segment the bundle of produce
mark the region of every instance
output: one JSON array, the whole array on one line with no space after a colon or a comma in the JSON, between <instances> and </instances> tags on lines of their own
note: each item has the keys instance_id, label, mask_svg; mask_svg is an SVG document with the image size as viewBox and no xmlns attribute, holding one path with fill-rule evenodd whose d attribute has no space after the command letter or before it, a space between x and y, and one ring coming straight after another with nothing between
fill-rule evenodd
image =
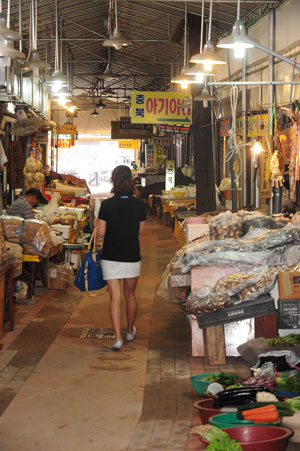
<instances>
[{"instance_id":1,"label":"bundle of produce","mask_svg":"<svg viewBox=\"0 0 300 451\"><path fill-rule=\"evenodd\" d=\"M32 147L30 154L26 161L23 173L25 177L25 181L26 189L33 188L37 188L41 189L44 183L45 179L45 175L50 167L42 162L42 153L40 147Z\"/></svg>"},{"instance_id":2,"label":"bundle of produce","mask_svg":"<svg viewBox=\"0 0 300 451\"><path fill-rule=\"evenodd\" d=\"M237 377L235 373L226 373L222 372L220 373L214 374L212 373L207 375L205 379L203 379L211 382L215 382L220 384L226 387L234 385L237 381Z\"/></svg>"},{"instance_id":3,"label":"bundle of produce","mask_svg":"<svg viewBox=\"0 0 300 451\"><path fill-rule=\"evenodd\" d=\"M231 305L233 301L229 296L214 293L212 288L207 286L202 286L199 290L195 290L190 293L184 306L189 313L197 314L201 314L209 312L219 311Z\"/></svg>"},{"instance_id":4,"label":"bundle of produce","mask_svg":"<svg viewBox=\"0 0 300 451\"><path fill-rule=\"evenodd\" d=\"M0 216L0 221L5 239L10 242L21 245L23 248L23 253L27 254L38 255L44 257L48 256L51 244L50 239L50 227L45 222L32 219L28 220L25 220L21 218L12 216Z\"/></svg>"},{"instance_id":5,"label":"bundle of produce","mask_svg":"<svg viewBox=\"0 0 300 451\"><path fill-rule=\"evenodd\" d=\"M300 371L297 372L297 373L286 378L282 377L278 377L275 379L276 385L276 390L279 392L294 393L299 394L300 392Z\"/></svg>"},{"instance_id":6,"label":"bundle of produce","mask_svg":"<svg viewBox=\"0 0 300 451\"><path fill-rule=\"evenodd\" d=\"M285 402L274 401L272 402L252 402L248 404L238 407L237 418L241 420L244 419L250 419L249 416L253 416L257 413L266 413L275 412L274 408L276 409L278 417L293 416L294 410L289 404ZM267 409L264 411L258 411L258 409ZM272 406L271 410L267 410L271 407Z\"/></svg>"},{"instance_id":7,"label":"bundle of produce","mask_svg":"<svg viewBox=\"0 0 300 451\"><path fill-rule=\"evenodd\" d=\"M268 339L265 340L265 344L268 346L273 347L282 347L284 346L291 347L300 345L300 334L290 334L283 337L276 337Z\"/></svg>"},{"instance_id":8,"label":"bundle of produce","mask_svg":"<svg viewBox=\"0 0 300 451\"><path fill-rule=\"evenodd\" d=\"M271 404L272 405L245 410L242 413L242 414L243 419L250 421L254 421L254 423L266 423L279 422L280 420L279 413L275 405Z\"/></svg>"},{"instance_id":9,"label":"bundle of produce","mask_svg":"<svg viewBox=\"0 0 300 451\"><path fill-rule=\"evenodd\" d=\"M206 449L213 451L242 451L242 448L239 443L235 440L231 439L229 435L217 427L208 424L204 425L196 426L191 429L191 433L199 435L205 440L209 442L209 444Z\"/></svg>"},{"instance_id":10,"label":"bundle of produce","mask_svg":"<svg viewBox=\"0 0 300 451\"><path fill-rule=\"evenodd\" d=\"M288 398L285 401L285 403L286 405L287 403L291 410L296 411L300 411L300 396L296 396L298 397Z\"/></svg>"},{"instance_id":11,"label":"bundle of produce","mask_svg":"<svg viewBox=\"0 0 300 451\"><path fill-rule=\"evenodd\" d=\"M209 222L209 235L211 240L222 240L228 238L237 238L241 237L243 233L242 230L242 219L239 215L228 210L228 211L219 214Z\"/></svg>"},{"instance_id":12,"label":"bundle of produce","mask_svg":"<svg viewBox=\"0 0 300 451\"><path fill-rule=\"evenodd\" d=\"M214 398L214 407L221 407L230 405L231 406L236 406L240 405L247 404L252 401L256 401L257 393L267 391L269 390L263 386L250 386L246 387L241 387L230 389L225 390L217 394Z\"/></svg>"},{"instance_id":13,"label":"bundle of produce","mask_svg":"<svg viewBox=\"0 0 300 451\"><path fill-rule=\"evenodd\" d=\"M261 386L265 387L271 391L275 390L274 389L275 383L275 379L274 377L262 376L255 376L243 382L244 385L249 386L254 385ZM273 396L275 395L270 395Z\"/></svg>"}]
</instances>

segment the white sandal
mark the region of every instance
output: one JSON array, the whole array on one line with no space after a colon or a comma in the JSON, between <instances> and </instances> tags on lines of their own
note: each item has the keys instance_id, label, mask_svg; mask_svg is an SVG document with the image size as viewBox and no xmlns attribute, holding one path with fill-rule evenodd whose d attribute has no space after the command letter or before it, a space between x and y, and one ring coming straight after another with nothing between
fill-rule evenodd
<instances>
[{"instance_id":1,"label":"white sandal","mask_svg":"<svg viewBox=\"0 0 300 451\"><path fill-rule=\"evenodd\" d=\"M123 340L116 340L113 345L112 348L112 350L116 351L120 351L123 345Z\"/></svg>"},{"instance_id":2,"label":"white sandal","mask_svg":"<svg viewBox=\"0 0 300 451\"><path fill-rule=\"evenodd\" d=\"M130 332L126 331L126 341L131 342L134 340L136 335L137 331L135 326L133 326L133 330L132 333L128 333Z\"/></svg>"}]
</instances>

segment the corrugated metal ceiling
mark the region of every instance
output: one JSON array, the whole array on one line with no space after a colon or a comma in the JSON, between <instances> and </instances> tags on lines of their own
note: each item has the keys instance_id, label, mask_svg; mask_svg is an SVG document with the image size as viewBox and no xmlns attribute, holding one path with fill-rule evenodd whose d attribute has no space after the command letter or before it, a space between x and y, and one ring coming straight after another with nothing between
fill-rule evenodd
<instances>
[{"instance_id":1,"label":"corrugated metal ceiling","mask_svg":"<svg viewBox=\"0 0 300 451\"><path fill-rule=\"evenodd\" d=\"M111 70L121 77L117 80L100 80L98 76L105 71L109 56L109 50L101 45L108 35L109 11L113 14L114 2L97 0L58 0L58 8L60 35L60 48L64 73L68 75L73 72L73 93L83 109L91 98L97 99L104 89L110 88L113 92L110 98L111 102L123 102L133 89L144 90L167 90L172 72L182 66L183 58L183 26L185 2L175 0L171 1L161 1L123 0L118 2L118 23L120 31L127 37L133 41L133 45L119 50L111 49ZM55 0L38 0L38 51L43 59L47 58L54 70L55 40ZM230 30L236 19L237 5L236 0L214 0L212 28L212 39L216 41ZM11 0L11 17L17 30L21 19L22 33L25 39L24 44L25 51L28 51L30 27L30 0ZM267 12L269 5L277 6L283 1L251 1L241 0L241 18L249 25ZM202 0L188 1L188 14L199 17L199 35L201 15ZM209 1L205 0L205 20L209 19ZM3 2L4 12L8 2ZM20 5L22 11L19 15Z\"/></svg>"}]
</instances>

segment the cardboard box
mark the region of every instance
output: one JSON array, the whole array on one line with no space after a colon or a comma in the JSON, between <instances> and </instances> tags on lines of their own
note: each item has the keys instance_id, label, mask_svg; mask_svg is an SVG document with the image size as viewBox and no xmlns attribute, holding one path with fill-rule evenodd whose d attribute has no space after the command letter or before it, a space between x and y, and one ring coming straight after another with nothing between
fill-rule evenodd
<instances>
[{"instance_id":1,"label":"cardboard box","mask_svg":"<svg viewBox=\"0 0 300 451\"><path fill-rule=\"evenodd\" d=\"M58 264L49 263L48 270L48 288L50 289L61 290L66 290L70 283L71 278L72 280L73 273L72 269L68 269L65 264L57 265Z\"/></svg>"},{"instance_id":2,"label":"cardboard box","mask_svg":"<svg viewBox=\"0 0 300 451\"><path fill-rule=\"evenodd\" d=\"M288 299L300 299L300 272L279 272L278 277L279 299L285 300Z\"/></svg>"}]
</instances>

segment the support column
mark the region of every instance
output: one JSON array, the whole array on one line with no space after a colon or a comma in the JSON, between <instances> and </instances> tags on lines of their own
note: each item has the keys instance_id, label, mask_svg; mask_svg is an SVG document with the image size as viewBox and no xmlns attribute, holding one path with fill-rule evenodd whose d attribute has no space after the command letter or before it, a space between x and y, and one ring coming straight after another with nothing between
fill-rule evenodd
<instances>
[{"instance_id":1,"label":"support column","mask_svg":"<svg viewBox=\"0 0 300 451\"><path fill-rule=\"evenodd\" d=\"M191 145L193 146L196 190L196 203L197 215L207 211L212 211L216 210L216 202L214 160L212 136L211 113L211 101L207 109L203 107L203 102L199 101L193 102L193 122L191 136ZM188 19L189 29L189 54L192 55L199 52L200 44L200 21L199 17L189 15ZM192 85L192 94L193 98L202 92L203 85Z\"/></svg>"}]
</instances>

